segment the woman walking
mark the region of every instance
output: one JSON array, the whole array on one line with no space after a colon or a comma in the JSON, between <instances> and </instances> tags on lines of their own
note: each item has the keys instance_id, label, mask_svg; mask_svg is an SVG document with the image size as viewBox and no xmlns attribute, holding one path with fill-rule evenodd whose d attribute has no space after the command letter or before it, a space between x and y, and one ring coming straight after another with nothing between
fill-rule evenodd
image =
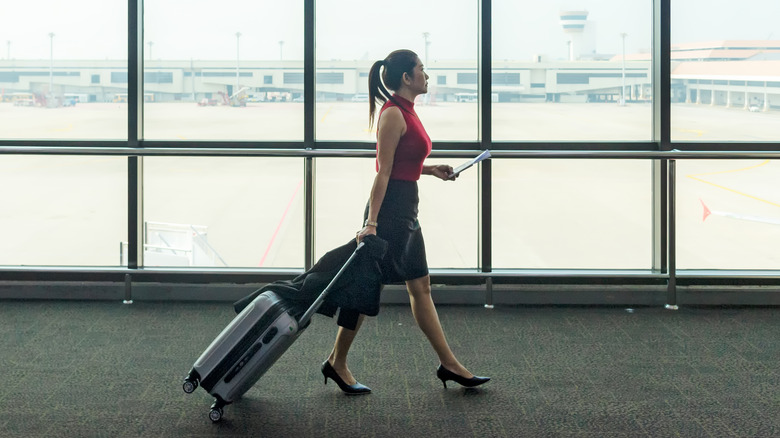
<instances>
[{"instance_id":1,"label":"woman walking","mask_svg":"<svg viewBox=\"0 0 780 438\"><path fill-rule=\"evenodd\" d=\"M432 299L430 281L422 232L417 220L418 204L417 180L423 175L431 175L445 181L455 180L452 167L447 165L424 165L424 161L431 151L431 141L414 110L415 96L426 93L428 77L418 56L410 50L398 50L391 53L383 60L375 62L369 73L369 127L373 126L377 98L383 104L378 117L376 175L364 217L364 226L356 235L358 242L368 235L373 234L387 241L390 247L381 263L384 284L405 282L409 294L414 318L432 346L440 361L436 374L446 388L446 381L454 381L466 387L474 387L489 381L489 377L476 377L460 363L448 345ZM357 382L347 366L347 354L365 316L361 315L355 330L339 327L333 350L321 367L326 382L329 377L347 394L368 394L371 389Z\"/></svg>"}]
</instances>

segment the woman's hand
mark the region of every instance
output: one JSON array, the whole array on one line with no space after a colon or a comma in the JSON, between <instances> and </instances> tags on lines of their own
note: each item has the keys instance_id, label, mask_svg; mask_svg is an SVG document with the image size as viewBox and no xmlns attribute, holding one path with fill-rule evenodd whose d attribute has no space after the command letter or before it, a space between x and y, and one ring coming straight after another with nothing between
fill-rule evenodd
<instances>
[{"instance_id":1,"label":"woman's hand","mask_svg":"<svg viewBox=\"0 0 780 438\"><path fill-rule=\"evenodd\" d=\"M430 174L442 180L447 181L455 180L458 175L453 175L453 169L450 165L438 165L430 166L429 171Z\"/></svg>"},{"instance_id":2,"label":"woman's hand","mask_svg":"<svg viewBox=\"0 0 780 438\"><path fill-rule=\"evenodd\" d=\"M375 227L371 225L367 225L356 233L356 239L358 244L362 241L365 236L370 235L376 235L377 233L376 227Z\"/></svg>"}]
</instances>

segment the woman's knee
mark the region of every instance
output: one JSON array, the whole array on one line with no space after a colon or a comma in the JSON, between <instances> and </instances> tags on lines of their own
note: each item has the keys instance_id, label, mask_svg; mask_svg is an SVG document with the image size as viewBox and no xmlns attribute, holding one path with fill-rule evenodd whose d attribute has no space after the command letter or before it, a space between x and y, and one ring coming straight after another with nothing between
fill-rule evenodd
<instances>
[{"instance_id":1,"label":"woman's knee","mask_svg":"<svg viewBox=\"0 0 780 438\"><path fill-rule=\"evenodd\" d=\"M425 276L417 279L406 281L407 291L412 298L419 298L431 295L430 276Z\"/></svg>"}]
</instances>

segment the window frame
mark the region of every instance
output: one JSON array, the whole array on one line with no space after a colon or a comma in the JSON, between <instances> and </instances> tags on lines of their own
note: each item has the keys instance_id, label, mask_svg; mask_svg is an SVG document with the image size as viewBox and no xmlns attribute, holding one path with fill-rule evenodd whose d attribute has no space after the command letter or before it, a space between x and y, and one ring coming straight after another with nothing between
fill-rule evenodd
<instances>
[{"instance_id":1,"label":"window frame","mask_svg":"<svg viewBox=\"0 0 780 438\"><path fill-rule=\"evenodd\" d=\"M640 273L604 272L563 272L530 273L493 270L491 264L491 163L487 160L480 167L480 254L477 269L432 273L436 281L455 281L459 284L487 284L490 292L493 283L569 281L588 284L608 282L666 285L668 304L677 306L677 284L721 284L725 276L733 283L780 285L780 271L760 272L677 272L675 264L675 161L685 159L780 159L780 142L724 142L702 143L672 142L670 134L671 84L670 72L671 58L671 0L653 1L653 55L652 60L653 105L652 140L640 142L493 142L491 128L491 102L492 82L491 26L492 0L479 0L479 54L478 69L479 115L478 140L463 142L435 142L432 156L438 158L464 158L489 148L496 159L511 158L648 159L654 162L653 188L654 200L654 261L652 270ZM298 271L250 270L160 269L145 270L138 248L142 244L143 204L143 157L151 155L305 157L304 175L305 205L305 269L313 265L314 193L316 186L316 158L321 157L371 157L374 153L374 143L322 141L315 140L316 69L315 48L315 0L304 0L304 66L303 70L304 128L303 141L148 141L143 138L143 94L144 86L143 0L128 0L128 55L127 72L128 100L127 140L16 140L0 139L0 154L109 155L126 156L128 161L128 223L129 259L127 269L59 268L25 267L18 266L0 267L0 271L9 279L60 279L71 280L87 278L98 280L129 281L130 277L145 281L192 282L220 280L235 281L256 281L293 277ZM492 304L489 292L487 302Z\"/></svg>"}]
</instances>

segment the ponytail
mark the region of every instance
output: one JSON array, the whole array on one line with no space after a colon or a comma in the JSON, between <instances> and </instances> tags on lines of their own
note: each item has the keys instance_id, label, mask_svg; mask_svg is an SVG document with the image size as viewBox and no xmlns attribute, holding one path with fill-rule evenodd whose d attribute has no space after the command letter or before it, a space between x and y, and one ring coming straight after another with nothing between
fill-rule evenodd
<instances>
[{"instance_id":1,"label":"ponytail","mask_svg":"<svg viewBox=\"0 0 780 438\"><path fill-rule=\"evenodd\" d=\"M418 56L413 52L409 50L397 50L392 52L383 60L376 61L372 66L369 73L369 82L368 86L369 98L369 130L373 127L374 119L376 108L376 99L383 105L387 100L396 101L388 89L395 91L399 89L402 83L402 79L404 72L410 75L414 75L414 69L417 64Z\"/></svg>"},{"instance_id":2,"label":"ponytail","mask_svg":"<svg viewBox=\"0 0 780 438\"><path fill-rule=\"evenodd\" d=\"M379 60L374 63L371 68L369 74L368 95L369 93L369 131L373 126L377 100L378 98L383 105L390 97L390 93L384 86L381 79L381 68L386 64L386 60Z\"/></svg>"}]
</instances>

